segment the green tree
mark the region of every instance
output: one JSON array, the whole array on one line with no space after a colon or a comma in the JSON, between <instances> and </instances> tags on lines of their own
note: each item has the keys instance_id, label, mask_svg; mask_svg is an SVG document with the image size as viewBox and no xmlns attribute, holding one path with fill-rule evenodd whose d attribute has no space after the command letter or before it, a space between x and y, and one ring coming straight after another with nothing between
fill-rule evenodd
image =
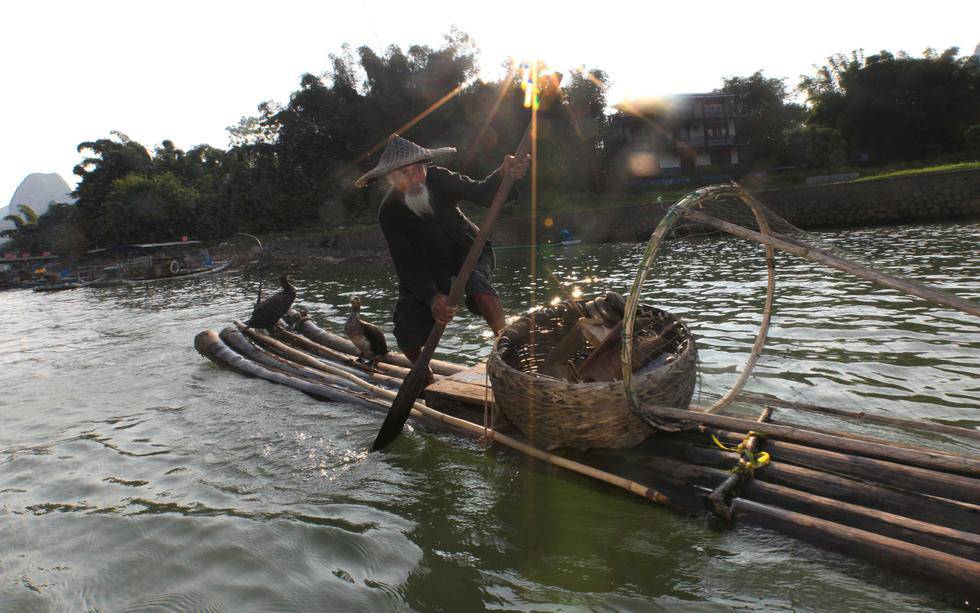
<instances>
[{"instance_id":1,"label":"green tree","mask_svg":"<svg viewBox=\"0 0 980 613\"><path fill-rule=\"evenodd\" d=\"M574 183L569 187L583 187L598 193L602 188L602 183L598 157L606 121L605 109L606 105L606 91L608 87L608 76L604 71L597 69L571 71L569 80L562 88L564 105L567 110L574 137L573 142L576 146L569 151L572 177L587 178L581 186Z\"/></svg>"},{"instance_id":2,"label":"green tree","mask_svg":"<svg viewBox=\"0 0 980 613\"><path fill-rule=\"evenodd\" d=\"M152 159L144 146L130 139L124 134L114 131L112 137L82 143L78 145L78 152L91 152L88 156L74 168L74 173L81 178L73 195L77 198L76 205L80 210L84 230L90 244L105 244L109 238L103 231L104 227L95 223L104 213L103 209L113 188L114 182L133 173L147 174L152 171Z\"/></svg>"},{"instance_id":3,"label":"green tree","mask_svg":"<svg viewBox=\"0 0 980 613\"><path fill-rule=\"evenodd\" d=\"M191 234L195 227L195 210L199 195L197 191L188 187L173 173L166 172L148 177L138 173L133 173L115 181L104 205L102 214L95 222L101 233L113 244L147 241L166 241L179 240L180 236Z\"/></svg>"},{"instance_id":4,"label":"green tree","mask_svg":"<svg viewBox=\"0 0 980 613\"><path fill-rule=\"evenodd\" d=\"M761 70L747 77L734 76L725 79L721 92L736 94L739 111L743 118L739 122L751 146L751 157L756 167L765 167L787 162L790 153L786 148L786 138L789 132L802 126L805 112L801 105L790 102L790 94L787 90L783 79L765 77Z\"/></svg>"},{"instance_id":5,"label":"green tree","mask_svg":"<svg viewBox=\"0 0 980 613\"><path fill-rule=\"evenodd\" d=\"M786 160L796 165L828 170L834 170L844 165L846 161L846 144L839 130L817 125L808 125L790 130L786 135Z\"/></svg>"},{"instance_id":6,"label":"green tree","mask_svg":"<svg viewBox=\"0 0 980 613\"><path fill-rule=\"evenodd\" d=\"M37 231L44 249L50 250L61 255L75 254L84 251L86 244L86 240L81 221L79 209L74 204L58 203L53 203L44 214L39 217L37 223Z\"/></svg>"},{"instance_id":7,"label":"green tree","mask_svg":"<svg viewBox=\"0 0 980 613\"><path fill-rule=\"evenodd\" d=\"M980 155L980 124L976 124L971 126L964 131L964 150L975 155Z\"/></svg>"},{"instance_id":8,"label":"green tree","mask_svg":"<svg viewBox=\"0 0 980 613\"><path fill-rule=\"evenodd\" d=\"M3 219L13 223L14 227L0 232L0 237L9 238L14 249L34 252L43 250L43 241L38 229L37 222L39 218L33 208L22 203L16 207L21 213L5 215Z\"/></svg>"},{"instance_id":9,"label":"green tree","mask_svg":"<svg viewBox=\"0 0 980 613\"><path fill-rule=\"evenodd\" d=\"M810 105L809 124L839 129L850 148L868 152L873 162L917 159L960 150L964 145L963 136L967 127L980 122L980 60L972 56L957 58L958 51L955 47L938 54L929 48L920 59L901 53L896 56L887 51L868 56L856 50L848 56L836 54L812 76L802 78L800 88L807 94Z\"/></svg>"}]
</instances>

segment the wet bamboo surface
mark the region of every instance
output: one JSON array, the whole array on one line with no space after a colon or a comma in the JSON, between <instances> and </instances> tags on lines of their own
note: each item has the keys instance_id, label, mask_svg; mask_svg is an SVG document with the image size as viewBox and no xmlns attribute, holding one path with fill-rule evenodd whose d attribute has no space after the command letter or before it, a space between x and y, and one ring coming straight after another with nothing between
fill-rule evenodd
<instances>
[{"instance_id":1,"label":"wet bamboo surface","mask_svg":"<svg viewBox=\"0 0 980 613\"><path fill-rule=\"evenodd\" d=\"M925 581L939 584L967 599L980 597L980 456L915 449L759 421L669 409L660 416L688 423L693 429L673 435L656 435L637 447L623 450L548 451L532 446L514 430L484 428L483 405L487 392L479 393L482 371L447 363L433 364L433 370L451 382L458 378L473 395L470 403L432 393L411 410L415 421L471 436L485 436L528 456L604 482L681 512L700 513L705 508L724 508L737 524L753 524L885 566ZM218 334L205 330L194 339L197 350L215 363L234 372L291 387L319 399L351 403L386 412L408 365L404 356L393 355L373 369L355 361L356 349L345 339L303 319L292 333L282 329L273 336L233 324ZM715 447L705 429L709 428L723 443L736 444L750 431L761 433L755 444L772 455L772 462L749 477L733 480L730 470L739 463L737 454ZM962 438L974 438L970 430Z\"/></svg>"}]
</instances>

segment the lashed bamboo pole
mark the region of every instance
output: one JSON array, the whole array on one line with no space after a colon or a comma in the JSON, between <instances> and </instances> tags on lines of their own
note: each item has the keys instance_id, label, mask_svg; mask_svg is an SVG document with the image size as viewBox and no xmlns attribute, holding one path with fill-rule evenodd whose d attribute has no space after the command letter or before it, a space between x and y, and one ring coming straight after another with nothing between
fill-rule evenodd
<instances>
[{"instance_id":1,"label":"lashed bamboo pole","mask_svg":"<svg viewBox=\"0 0 980 613\"><path fill-rule=\"evenodd\" d=\"M769 465L755 471L754 479L783 486L944 526L970 532L976 532L980 526L980 507L957 501L894 488L887 485L832 473L815 468L794 465L781 460L779 456L774 456ZM737 459L737 454L713 448L696 446L682 441L671 441L667 436L655 446L657 453L701 466L729 469ZM653 461L643 458L632 458L636 463L646 465Z\"/></svg>"},{"instance_id":2,"label":"lashed bamboo pole","mask_svg":"<svg viewBox=\"0 0 980 613\"><path fill-rule=\"evenodd\" d=\"M313 383L335 386L348 391L352 386L348 381L325 372L316 371L308 367L296 364L270 353L264 351L249 341L242 332L234 327L227 327L219 333L220 340L240 354L259 365L278 372Z\"/></svg>"},{"instance_id":3,"label":"lashed bamboo pole","mask_svg":"<svg viewBox=\"0 0 980 613\"><path fill-rule=\"evenodd\" d=\"M858 555L918 576L922 579L941 582L958 593L971 598L980 594L980 563L895 539L821 519L740 498L733 500L733 511L737 520L770 528L822 546Z\"/></svg>"},{"instance_id":4,"label":"lashed bamboo pole","mask_svg":"<svg viewBox=\"0 0 980 613\"><path fill-rule=\"evenodd\" d=\"M455 430L477 437L489 436L494 441L548 463L620 488L662 505L673 506L670 498L648 486L542 450L513 438L477 424L434 410L419 402L414 402L411 413L413 417L446 425ZM283 375L269 371L247 360L230 349L212 331L206 331L195 337L195 346L199 352L221 365L227 363L236 371L289 385L307 383L295 378L291 382ZM372 384L354 375L345 373L337 375L377 396L393 399L396 393ZM296 389L321 391L311 384ZM385 408L386 404L375 400L371 406ZM336 394L333 400L347 401Z\"/></svg>"},{"instance_id":5,"label":"lashed bamboo pole","mask_svg":"<svg viewBox=\"0 0 980 613\"><path fill-rule=\"evenodd\" d=\"M343 364L332 364L326 363L275 339L253 328L245 328L242 323L235 321L236 325L243 333L269 351L290 362L295 362L316 370L337 375L340 372L351 374L361 374L352 368ZM368 370L362 375L377 383L397 387L400 383L401 379L378 372Z\"/></svg>"},{"instance_id":6,"label":"lashed bamboo pole","mask_svg":"<svg viewBox=\"0 0 980 613\"><path fill-rule=\"evenodd\" d=\"M939 525L838 500L759 480L753 480L745 484L741 496L747 499L798 512L898 539L975 561L980 561L980 535Z\"/></svg>"},{"instance_id":7,"label":"lashed bamboo pole","mask_svg":"<svg viewBox=\"0 0 980 613\"><path fill-rule=\"evenodd\" d=\"M895 447L885 444L854 440L839 436L815 432L801 428L769 423L762 423L735 417L678 409L664 406L648 405L642 409L658 418L685 422L702 423L715 428L745 433L754 430L772 437L822 448L893 461L905 464L980 478L980 457L960 456L937 452L919 452Z\"/></svg>"},{"instance_id":8,"label":"lashed bamboo pole","mask_svg":"<svg viewBox=\"0 0 980 613\"><path fill-rule=\"evenodd\" d=\"M971 429L923 420L914 420L899 418L862 411L855 411L796 402L773 398L761 395L742 392L738 398L751 402L766 403L790 409L827 414L865 422L882 424L907 429L934 432L952 436L980 440L980 430Z\"/></svg>"},{"instance_id":9,"label":"lashed bamboo pole","mask_svg":"<svg viewBox=\"0 0 980 613\"><path fill-rule=\"evenodd\" d=\"M351 341L332 332L323 329L308 319L304 319L296 324L296 329L302 334L322 345L357 356L359 352ZM464 366L440 360L430 360L430 366L435 373L446 375L451 375L466 370ZM392 352L382 358L381 361L410 369L414 366L411 361L401 353Z\"/></svg>"},{"instance_id":10,"label":"lashed bamboo pole","mask_svg":"<svg viewBox=\"0 0 980 613\"><path fill-rule=\"evenodd\" d=\"M757 478L745 482L741 496L765 504L796 511L940 550L970 559L980 559L980 535L963 528L958 529L920 519L918 509L924 503L934 515L943 515L950 506L947 502L923 496L912 497L884 488L866 488L865 484L854 482L849 488L846 480L838 480L835 487L821 488L819 472L810 471L815 477L799 474L799 480L789 484L778 484L767 480L767 475L778 466L774 464L756 471ZM729 466L735 454L724 453L708 459L710 465L704 465L706 458L701 454L686 456L687 461L658 456L645 457L635 462L646 470L636 475L651 484L680 489L682 485L710 490L726 480L730 473L719 467ZM889 512L868 505L879 500L876 494L884 494L885 506L894 510ZM978 525L975 517L967 517L959 523L975 530ZM847 502L851 498L862 502Z\"/></svg>"},{"instance_id":11,"label":"lashed bamboo pole","mask_svg":"<svg viewBox=\"0 0 980 613\"><path fill-rule=\"evenodd\" d=\"M291 347L347 366L354 369L369 373L372 369L365 364L357 361L356 356L360 353L352 346L353 352L349 353L340 349L325 346L305 336L281 328L274 330L275 337ZM377 362L374 367L378 371L390 376L402 379L408 374L409 369L386 362ZM434 374L435 379L443 378L447 375Z\"/></svg>"},{"instance_id":12,"label":"lashed bamboo pole","mask_svg":"<svg viewBox=\"0 0 980 613\"><path fill-rule=\"evenodd\" d=\"M267 369L240 355L222 341L215 332L208 330L198 334L195 338L195 347L197 351L219 365L242 375L259 378L296 389L311 396L334 402L346 402L358 405L376 407L377 402L361 394L291 376L281 372Z\"/></svg>"},{"instance_id":13,"label":"lashed bamboo pole","mask_svg":"<svg viewBox=\"0 0 980 613\"><path fill-rule=\"evenodd\" d=\"M901 464L889 461L809 447L783 441L768 441L766 450L775 458L787 462L870 481L874 481L910 491L980 505L980 479ZM722 440L731 443L739 442L742 437L720 432L716 435Z\"/></svg>"}]
</instances>

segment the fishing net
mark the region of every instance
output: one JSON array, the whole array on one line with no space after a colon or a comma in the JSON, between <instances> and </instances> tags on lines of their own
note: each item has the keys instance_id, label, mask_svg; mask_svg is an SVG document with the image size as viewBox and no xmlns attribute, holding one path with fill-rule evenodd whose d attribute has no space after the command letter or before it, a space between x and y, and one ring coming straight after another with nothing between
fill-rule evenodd
<instances>
[{"instance_id":1,"label":"fishing net","mask_svg":"<svg viewBox=\"0 0 980 613\"><path fill-rule=\"evenodd\" d=\"M700 360L699 387L690 408L747 417L758 415L762 406L778 407L778 421L826 430L909 442L913 437L925 437L929 446L976 447L980 413L980 308L974 301L980 296L974 247L959 245L960 253L922 253L914 237L906 239L899 228L885 241L871 232L813 233L801 230L736 184L711 186L694 191L669 208L647 245L627 304L624 337L631 337L633 322L629 314L641 300L680 316L696 338ZM635 409L642 411L642 404L631 391L631 367L622 370ZM622 343L623 364L632 364L631 343ZM913 422L928 429L911 428Z\"/></svg>"}]
</instances>

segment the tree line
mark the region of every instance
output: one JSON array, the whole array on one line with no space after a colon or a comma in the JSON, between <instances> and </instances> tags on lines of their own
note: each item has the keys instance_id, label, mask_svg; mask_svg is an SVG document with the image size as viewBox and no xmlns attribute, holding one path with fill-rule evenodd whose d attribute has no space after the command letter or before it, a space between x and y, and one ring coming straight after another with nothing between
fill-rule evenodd
<instances>
[{"instance_id":1,"label":"tree line","mask_svg":"<svg viewBox=\"0 0 980 613\"><path fill-rule=\"evenodd\" d=\"M203 144L184 151L167 139L152 150L119 132L77 145L84 158L73 170L79 178L75 205L53 205L45 215L16 215L15 228L4 232L16 249L65 253L125 243L173 240L183 235L211 241L239 232L265 233L312 225L332 227L374 223L383 184L357 190L352 182L376 162L378 146L399 126L405 136L427 147L454 145L459 151L451 166L474 177L488 174L516 145L528 121L518 73L493 83L478 78L475 43L465 34L454 29L439 48L415 44L406 50L393 45L380 54L367 46L331 54L329 69L321 75L304 74L286 105L263 101L256 114L228 128L230 143L227 150ZM974 56L961 57L955 48L939 53L928 50L920 57L891 53L836 55L791 90L783 79L769 78L762 73L724 79L720 91L735 94L751 153L740 170L788 165L835 169L863 155L878 163L980 153L980 64ZM623 130L627 112L606 113L609 76L599 68L575 70L562 83L562 96L538 111L539 189L555 191L603 193L628 187L611 179L622 168L628 147ZM806 94L806 105L792 102L796 91Z\"/></svg>"}]
</instances>

